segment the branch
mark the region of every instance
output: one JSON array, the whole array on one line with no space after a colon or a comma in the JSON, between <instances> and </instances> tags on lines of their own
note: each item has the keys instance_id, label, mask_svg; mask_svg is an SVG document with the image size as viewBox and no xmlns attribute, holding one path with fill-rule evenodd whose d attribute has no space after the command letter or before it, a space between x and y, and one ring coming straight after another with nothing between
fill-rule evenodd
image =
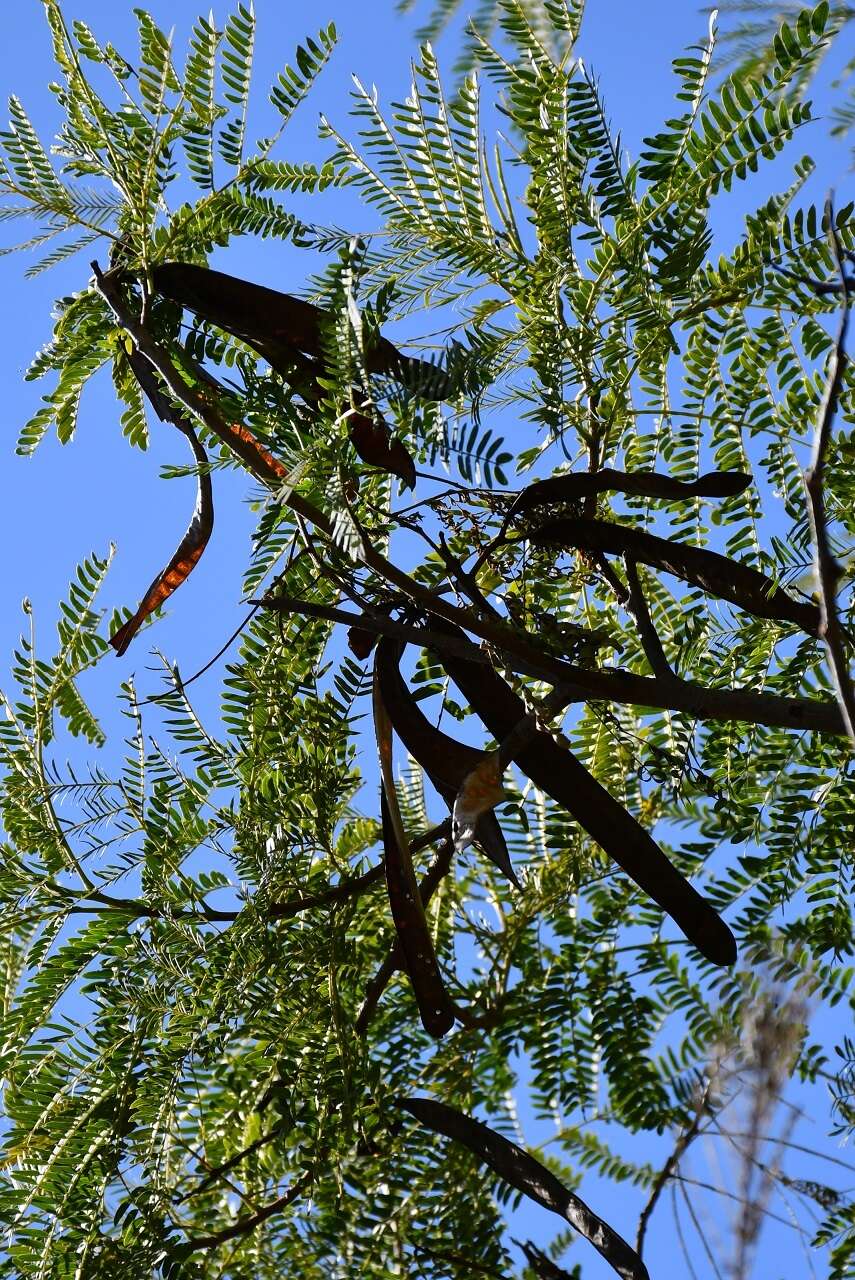
<instances>
[{"instance_id":1,"label":"branch","mask_svg":"<svg viewBox=\"0 0 855 1280\"><path fill-rule=\"evenodd\" d=\"M712 1082L708 1080L707 1085L699 1099L693 1119L686 1129L679 1135L672 1151L654 1181L650 1196L640 1213L635 1248L641 1258L644 1242L648 1224L660 1196L686 1150L698 1134L704 1113L706 1099Z\"/></svg>"},{"instance_id":2,"label":"branch","mask_svg":"<svg viewBox=\"0 0 855 1280\"><path fill-rule=\"evenodd\" d=\"M140 900L114 898L94 890L78 895L74 905L64 909L70 914L84 913L94 910L80 905L83 900L93 901L109 910L132 914L139 918L190 920L231 923L238 919L243 911L223 911L203 906L199 910L166 912ZM361 875L344 880L315 894L270 903L264 913L264 918L275 919L286 918L301 912L356 896L382 879L385 871L385 865L382 861ZM411 851L416 852L435 842L447 838L450 830L450 818L409 840ZM63 897L67 897L71 891L52 883L51 888Z\"/></svg>"},{"instance_id":3,"label":"branch","mask_svg":"<svg viewBox=\"0 0 855 1280\"><path fill-rule=\"evenodd\" d=\"M467 640L463 642L434 631L397 622L385 615L377 613L359 615L334 607L310 602L282 593L249 602L262 605L277 612L322 618L376 634L450 652L455 651L461 656L469 657L472 646ZM481 664L490 663L487 655L479 651Z\"/></svg>"},{"instance_id":4,"label":"branch","mask_svg":"<svg viewBox=\"0 0 855 1280\"><path fill-rule=\"evenodd\" d=\"M855 693L844 649L843 634L836 606L837 586L841 571L829 544L823 489L825 461L846 362L845 344L849 319L849 293L846 286L842 253L834 222L832 202L828 198L826 208L832 251L841 281L843 298L837 335L815 430L811 463L805 474L812 535L815 546L815 569L819 598L820 618L818 632L825 644L833 682L846 732L855 745Z\"/></svg>"},{"instance_id":5,"label":"branch","mask_svg":"<svg viewBox=\"0 0 855 1280\"><path fill-rule=\"evenodd\" d=\"M311 908L343 900L361 893L365 889L382 880L385 872L385 861L381 862L360 876L343 881L315 895L288 900L278 903L271 903L266 914L273 918L285 918ZM408 840L410 852L417 852L435 842L446 838L450 827L450 819L445 821L429 829L418 836Z\"/></svg>"},{"instance_id":6,"label":"branch","mask_svg":"<svg viewBox=\"0 0 855 1280\"><path fill-rule=\"evenodd\" d=\"M199 1194L208 1188L211 1184L224 1176L240 1163L280 1135L287 1127L286 1121L282 1120L269 1131L216 1167L209 1167L205 1177L196 1185L179 1198L178 1204L184 1203L193 1196Z\"/></svg>"},{"instance_id":7,"label":"branch","mask_svg":"<svg viewBox=\"0 0 855 1280\"><path fill-rule=\"evenodd\" d=\"M768 726L834 735L847 733L836 703L826 699L786 698L744 689L708 689L673 674L667 682L618 669L591 669L554 658L541 648L535 662L519 656L493 640L509 670L564 686L568 700L604 701L646 708L685 712L702 721L740 721ZM359 615L285 596L262 600L267 607L314 616L319 616L416 644L481 665L491 665L484 650L471 641L439 634L435 629L408 626L379 615ZM435 596L433 612L440 614L441 599ZM502 624L502 640L512 628ZM479 628L463 623L477 635Z\"/></svg>"},{"instance_id":8,"label":"branch","mask_svg":"<svg viewBox=\"0 0 855 1280\"><path fill-rule=\"evenodd\" d=\"M824 281L794 272L778 264L771 264L775 271L796 283L803 284L810 288L812 292L819 296L835 295L845 297L849 294L855 292L855 277L846 277L842 254L840 253L839 242L837 242L837 249L833 251L838 272L838 279ZM836 241L836 231L831 221L829 221L829 231Z\"/></svg>"},{"instance_id":9,"label":"branch","mask_svg":"<svg viewBox=\"0 0 855 1280\"><path fill-rule=\"evenodd\" d=\"M238 1219L231 1225L207 1236L191 1237L183 1246L184 1254L215 1248L230 1240L250 1233L269 1218L291 1204L314 1178L316 1172L314 1168L307 1171L281 1196L274 1201L264 1206L254 1214Z\"/></svg>"},{"instance_id":10,"label":"branch","mask_svg":"<svg viewBox=\"0 0 855 1280\"><path fill-rule=\"evenodd\" d=\"M523 1242L513 1241L522 1251L530 1268L540 1280L572 1280L571 1274L558 1266L541 1250L530 1241Z\"/></svg>"},{"instance_id":11,"label":"branch","mask_svg":"<svg viewBox=\"0 0 855 1280\"><path fill-rule=\"evenodd\" d=\"M444 535L440 532L438 551L449 573L457 582L470 601L480 613L484 613L496 618L502 617L499 612L484 595L479 586L476 574L468 572L452 552Z\"/></svg>"}]
</instances>

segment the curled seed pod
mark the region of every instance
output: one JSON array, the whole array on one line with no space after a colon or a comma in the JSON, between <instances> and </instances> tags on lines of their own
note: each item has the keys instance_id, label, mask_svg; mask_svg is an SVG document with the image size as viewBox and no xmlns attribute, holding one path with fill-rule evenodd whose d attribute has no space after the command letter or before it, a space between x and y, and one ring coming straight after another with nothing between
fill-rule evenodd
<instances>
[{"instance_id":1,"label":"curled seed pod","mask_svg":"<svg viewBox=\"0 0 855 1280\"><path fill-rule=\"evenodd\" d=\"M203 554L212 533L214 517L211 477L206 453L186 415L177 413L160 390L152 370L136 351L129 359L135 375L160 417L174 423L187 439L200 469L197 476L197 493L195 507L190 523L173 556L147 589L135 613L110 637L109 642L118 656L123 655L143 622L185 582Z\"/></svg>"},{"instance_id":2,"label":"curled seed pod","mask_svg":"<svg viewBox=\"0 0 855 1280\"><path fill-rule=\"evenodd\" d=\"M415 464L411 455L400 441L392 438L388 427L362 414L353 414L350 419L350 439L359 458L366 463L397 476L411 489L415 487L416 479Z\"/></svg>"},{"instance_id":3,"label":"curled seed pod","mask_svg":"<svg viewBox=\"0 0 855 1280\"><path fill-rule=\"evenodd\" d=\"M377 642L377 634L354 625L349 627L347 633L347 640L348 646L356 658L362 661L366 660L372 652Z\"/></svg>"}]
</instances>

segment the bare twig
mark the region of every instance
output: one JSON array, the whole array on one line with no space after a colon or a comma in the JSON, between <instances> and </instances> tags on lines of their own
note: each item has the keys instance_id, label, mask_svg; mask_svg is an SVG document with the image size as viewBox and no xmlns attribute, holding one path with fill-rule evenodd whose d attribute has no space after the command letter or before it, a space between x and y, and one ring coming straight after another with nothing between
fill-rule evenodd
<instances>
[{"instance_id":1,"label":"bare twig","mask_svg":"<svg viewBox=\"0 0 855 1280\"><path fill-rule=\"evenodd\" d=\"M841 572L829 545L823 489L825 462L841 385L847 359L845 350L850 304L840 243L835 227L832 201L829 196L826 203L829 239L841 282L842 300L839 325L815 430L812 457L805 478L811 527L815 550L815 566L820 608L819 634L825 644L834 687L847 735L855 745L855 691L844 649L843 634L836 607L837 587Z\"/></svg>"},{"instance_id":2,"label":"bare twig","mask_svg":"<svg viewBox=\"0 0 855 1280\"><path fill-rule=\"evenodd\" d=\"M313 1181L316 1171L312 1169L307 1171L282 1195L253 1214L238 1219L229 1226L206 1236L192 1237L183 1245L186 1253L215 1248L232 1239L249 1234L269 1218L280 1212L294 1202L305 1188Z\"/></svg>"},{"instance_id":3,"label":"bare twig","mask_svg":"<svg viewBox=\"0 0 855 1280\"><path fill-rule=\"evenodd\" d=\"M706 1086L699 1097L693 1119L679 1135L672 1150L655 1180L648 1200L642 1210L639 1220L635 1248L641 1258L643 1249L647 1226L663 1190L675 1171L685 1151L698 1134L704 1113L706 1101L712 1081L708 1081Z\"/></svg>"},{"instance_id":4,"label":"bare twig","mask_svg":"<svg viewBox=\"0 0 855 1280\"><path fill-rule=\"evenodd\" d=\"M717 1264L716 1260L689 1196L684 1185L679 1183L680 1191L688 1212L717 1280L723 1280L722 1274Z\"/></svg>"},{"instance_id":5,"label":"bare twig","mask_svg":"<svg viewBox=\"0 0 855 1280\"><path fill-rule=\"evenodd\" d=\"M842 266L842 254L838 265L838 279L824 281L794 272L778 264L772 264L775 270L783 276L797 283L807 286L811 291L819 296L835 295L842 296L855 292L855 277L847 277Z\"/></svg>"},{"instance_id":6,"label":"bare twig","mask_svg":"<svg viewBox=\"0 0 855 1280\"><path fill-rule=\"evenodd\" d=\"M206 1176L196 1185L179 1198L178 1203L183 1203L192 1197L204 1191L216 1181L221 1180L225 1181L228 1173L245 1159L277 1138L287 1127L286 1121L282 1120L269 1131L241 1150L218 1166L207 1166Z\"/></svg>"}]
</instances>

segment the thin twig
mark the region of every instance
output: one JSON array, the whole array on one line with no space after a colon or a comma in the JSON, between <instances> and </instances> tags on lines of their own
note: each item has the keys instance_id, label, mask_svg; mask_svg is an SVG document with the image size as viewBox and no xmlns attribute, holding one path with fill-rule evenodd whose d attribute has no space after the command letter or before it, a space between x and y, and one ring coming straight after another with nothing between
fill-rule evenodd
<instances>
[{"instance_id":1,"label":"thin twig","mask_svg":"<svg viewBox=\"0 0 855 1280\"><path fill-rule=\"evenodd\" d=\"M679 1183L680 1190L688 1212L717 1280L723 1280L721 1272L716 1262L715 1257L707 1240L706 1235L700 1223L691 1200L683 1184Z\"/></svg>"},{"instance_id":2,"label":"thin twig","mask_svg":"<svg viewBox=\"0 0 855 1280\"><path fill-rule=\"evenodd\" d=\"M181 1196L176 1203L180 1204L207 1189L214 1181L221 1180L226 1181L225 1175L240 1163L280 1135L288 1127L283 1119L271 1130L263 1135L218 1166L207 1166L206 1176L195 1186ZM230 1182L226 1184L232 1186Z\"/></svg>"},{"instance_id":3,"label":"thin twig","mask_svg":"<svg viewBox=\"0 0 855 1280\"><path fill-rule=\"evenodd\" d=\"M73 906L65 908L68 914L92 913L95 909L79 905L85 900L97 903L108 910L132 913L138 918L181 920L194 920L229 923L238 919L242 911L224 911L202 906L198 910L165 912L140 900L114 898L93 889L78 895ZM263 913L264 918L275 919L287 918L318 906L323 906L357 896L383 878L385 866L382 861L361 875L344 880L318 893L270 903ZM410 845L411 851L418 851L448 836L451 822L450 818L411 839ZM66 897L73 892L55 884L54 889Z\"/></svg>"},{"instance_id":4,"label":"thin twig","mask_svg":"<svg viewBox=\"0 0 855 1280\"><path fill-rule=\"evenodd\" d=\"M260 606L260 603L255 603L247 615L212 658L184 681L174 672L174 688L161 694L150 695L137 704L142 706L166 700L181 692L198 679L207 673L225 653L246 627Z\"/></svg>"},{"instance_id":5,"label":"thin twig","mask_svg":"<svg viewBox=\"0 0 855 1280\"><path fill-rule=\"evenodd\" d=\"M698 1134L705 1110L705 1104L712 1081L708 1081L706 1086L699 1098L693 1119L687 1127L679 1134L674 1146L653 1184L650 1196L640 1214L636 1240L636 1252L643 1257L643 1247L648 1224L661 1194L667 1183L674 1173L685 1151Z\"/></svg>"},{"instance_id":6,"label":"thin twig","mask_svg":"<svg viewBox=\"0 0 855 1280\"><path fill-rule=\"evenodd\" d=\"M679 1216L678 1209L676 1191L676 1185L672 1184L671 1191L672 1209L675 1225L676 1233L691 1280L698 1280L697 1274L693 1268L691 1258L683 1232Z\"/></svg>"},{"instance_id":7,"label":"thin twig","mask_svg":"<svg viewBox=\"0 0 855 1280\"><path fill-rule=\"evenodd\" d=\"M186 1253L215 1248L232 1239L249 1234L265 1221L291 1204L315 1177L315 1169L307 1171L282 1195L253 1214L239 1219L229 1226L207 1236L192 1237L183 1245Z\"/></svg>"},{"instance_id":8,"label":"thin twig","mask_svg":"<svg viewBox=\"0 0 855 1280\"><path fill-rule=\"evenodd\" d=\"M842 252L834 223L833 203L829 196L825 207L829 238L834 259L843 287L840 320L815 430L811 463L805 474L811 528L815 551L815 570L819 597L820 617L818 632L825 644L834 687L847 735L855 745L855 691L844 649L843 634L836 606L837 585L842 572L829 546L823 487L826 453L831 436L836 408L847 360L845 346L849 320L849 293L846 287Z\"/></svg>"}]
</instances>

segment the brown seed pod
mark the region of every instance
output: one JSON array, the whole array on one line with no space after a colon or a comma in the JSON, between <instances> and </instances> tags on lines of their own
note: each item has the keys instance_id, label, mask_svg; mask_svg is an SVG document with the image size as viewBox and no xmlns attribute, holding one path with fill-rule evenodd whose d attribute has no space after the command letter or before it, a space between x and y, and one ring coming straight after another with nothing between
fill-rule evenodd
<instances>
[{"instance_id":1,"label":"brown seed pod","mask_svg":"<svg viewBox=\"0 0 855 1280\"><path fill-rule=\"evenodd\" d=\"M704 956L716 965L733 965L737 954L733 934L718 914L677 869L640 823L600 784L570 750L558 744L549 733L536 732L530 744L514 756L519 767L541 789L559 803L600 846L674 921ZM505 739L526 714L525 704L495 670L483 663L469 662L455 654L443 653L441 663L498 742ZM430 627L463 638L463 632L435 614L430 621Z\"/></svg>"},{"instance_id":2,"label":"brown seed pod","mask_svg":"<svg viewBox=\"0 0 855 1280\"><path fill-rule=\"evenodd\" d=\"M819 627L819 608L811 603L796 601L759 570L712 551L662 538L639 529L599 520L567 518L549 521L529 533L533 545L576 549L586 553L607 553L629 557L668 573L723 599L761 618L792 623L811 635L816 635Z\"/></svg>"},{"instance_id":3,"label":"brown seed pod","mask_svg":"<svg viewBox=\"0 0 855 1280\"><path fill-rule=\"evenodd\" d=\"M599 471L574 473L552 477L529 485L518 495L509 512L509 519L529 511L538 505L553 505L580 500L610 491L621 492L629 495L659 498L668 501L681 501L697 496L724 498L737 495L745 490L753 480L751 474L736 472L711 472L700 476L694 481L681 481L659 473L641 471L628 473L608 468Z\"/></svg>"},{"instance_id":4,"label":"brown seed pod","mask_svg":"<svg viewBox=\"0 0 855 1280\"><path fill-rule=\"evenodd\" d=\"M376 422L362 414L353 414L350 419L350 439L359 458L366 463L397 476L411 489L415 488L416 478L415 464L412 457L401 442L392 438L388 427L384 424Z\"/></svg>"},{"instance_id":5,"label":"brown seed pod","mask_svg":"<svg viewBox=\"0 0 855 1280\"><path fill-rule=\"evenodd\" d=\"M347 632L347 640L348 646L356 658L363 661L369 657L375 646L378 638L376 633L367 630L356 626L350 626Z\"/></svg>"},{"instance_id":6,"label":"brown seed pod","mask_svg":"<svg viewBox=\"0 0 855 1280\"><path fill-rule=\"evenodd\" d=\"M154 290L253 346L272 363L289 360L289 352L297 351L320 359L323 355L322 333L328 313L308 301L204 267L193 264L171 262L154 266L150 273ZM454 394L451 381L445 371L438 365L402 354L388 339L378 334L373 346L366 351L366 365L370 372L389 374L398 379L411 390L429 399L443 400Z\"/></svg>"},{"instance_id":7,"label":"brown seed pod","mask_svg":"<svg viewBox=\"0 0 855 1280\"><path fill-rule=\"evenodd\" d=\"M427 1128L462 1144L509 1185L542 1206L559 1215L591 1243L623 1280L650 1280L647 1269L635 1250L579 1197L564 1186L552 1172L527 1152L481 1122L439 1101L422 1097L399 1097L396 1101L398 1107L408 1112Z\"/></svg>"},{"instance_id":8,"label":"brown seed pod","mask_svg":"<svg viewBox=\"0 0 855 1280\"><path fill-rule=\"evenodd\" d=\"M392 766L392 725L385 707L375 669L373 696L374 723L382 776L381 811L387 887L392 915L404 963L425 1031L439 1039L450 1030L455 1020L454 1008L443 983L426 918L397 801Z\"/></svg>"},{"instance_id":9,"label":"brown seed pod","mask_svg":"<svg viewBox=\"0 0 855 1280\"><path fill-rule=\"evenodd\" d=\"M407 750L426 772L432 784L451 809L468 776L485 760L485 753L452 738L431 724L424 715L401 677L399 664L403 645L398 641L383 637L378 643L375 669L386 708L393 726ZM489 859L518 888L522 888L513 867L502 830L493 810L489 809L478 817L474 829L474 838Z\"/></svg>"},{"instance_id":10,"label":"brown seed pod","mask_svg":"<svg viewBox=\"0 0 855 1280\"><path fill-rule=\"evenodd\" d=\"M123 655L143 622L184 583L203 554L212 533L214 517L211 479L207 456L189 419L173 410L162 393L151 369L139 353L134 352L130 359L131 367L159 416L174 423L188 440L200 470L197 476L197 498L191 521L173 556L147 589L135 613L108 639L118 656Z\"/></svg>"}]
</instances>

